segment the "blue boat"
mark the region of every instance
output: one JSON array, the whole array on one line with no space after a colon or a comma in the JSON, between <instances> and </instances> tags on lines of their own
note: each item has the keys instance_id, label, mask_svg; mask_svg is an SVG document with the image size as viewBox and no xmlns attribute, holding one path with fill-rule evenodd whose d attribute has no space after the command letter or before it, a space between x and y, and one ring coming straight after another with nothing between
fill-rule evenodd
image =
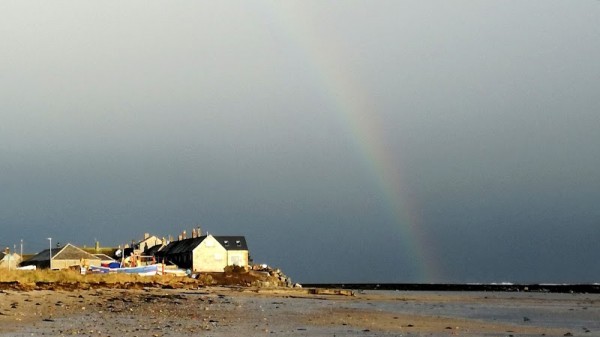
<instances>
[{"instance_id":1,"label":"blue boat","mask_svg":"<svg viewBox=\"0 0 600 337\"><path fill-rule=\"evenodd\" d=\"M158 274L158 265L154 264L154 265L141 266L137 267L128 267L116 268L97 266L90 266L90 271L96 273L116 273L135 274L145 276L150 276Z\"/></svg>"}]
</instances>

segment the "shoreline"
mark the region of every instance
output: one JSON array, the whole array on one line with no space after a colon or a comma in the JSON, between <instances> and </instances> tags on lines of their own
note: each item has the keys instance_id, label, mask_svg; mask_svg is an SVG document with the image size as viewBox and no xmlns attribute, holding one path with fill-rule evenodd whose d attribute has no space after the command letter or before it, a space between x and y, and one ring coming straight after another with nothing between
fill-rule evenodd
<instances>
[{"instance_id":1,"label":"shoreline","mask_svg":"<svg viewBox=\"0 0 600 337\"><path fill-rule=\"evenodd\" d=\"M531 292L554 293L600 293L600 283L562 284L536 283L456 283L356 283L307 283L302 285L311 288L341 289L358 290L387 290L410 291L491 291L514 292Z\"/></svg>"},{"instance_id":2,"label":"shoreline","mask_svg":"<svg viewBox=\"0 0 600 337\"><path fill-rule=\"evenodd\" d=\"M427 335L438 336L461 335L466 336L507 335L520 336L557 336L573 335L600 336L600 296L593 294L561 294L466 292L462 293L395 291L364 291L351 296L345 296L323 293L310 294L309 289L230 287L209 287L190 289L167 289L147 287L142 289L112 289L108 288L67 290L0 291L0 336L155 336L196 336L200 334L215 336L247 335L260 336L271 334L279 336L330 336L334 335L367 336Z\"/></svg>"}]
</instances>

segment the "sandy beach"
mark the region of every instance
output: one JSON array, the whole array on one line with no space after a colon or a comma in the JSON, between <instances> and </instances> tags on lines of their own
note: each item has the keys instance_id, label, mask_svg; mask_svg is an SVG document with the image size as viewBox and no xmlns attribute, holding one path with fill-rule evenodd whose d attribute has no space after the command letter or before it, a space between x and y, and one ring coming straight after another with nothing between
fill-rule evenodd
<instances>
[{"instance_id":1,"label":"sandy beach","mask_svg":"<svg viewBox=\"0 0 600 337\"><path fill-rule=\"evenodd\" d=\"M441 292L385 292L381 291L357 292L352 296L309 294L306 289L268 289L208 287L196 289L169 289L149 288L138 290L115 289L0 291L0 336L253 336L457 336L600 336L600 294L587 294L496 293L484 292L447 293Z\"/></svg>"}]
</instances>

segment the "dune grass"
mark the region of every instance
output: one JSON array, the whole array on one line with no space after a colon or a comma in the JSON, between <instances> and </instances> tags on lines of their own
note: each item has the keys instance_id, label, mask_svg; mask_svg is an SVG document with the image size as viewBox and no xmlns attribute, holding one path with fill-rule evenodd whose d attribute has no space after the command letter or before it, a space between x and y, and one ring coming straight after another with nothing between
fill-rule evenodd
<instances>
[{"instance_id":1,"label":"dune grass","mask_svg":"<svg viewBox=\"0 0 600 337\"><path fill-rule=\"evenodd\" d=\"M100 274L89 273L82 275L79 270L53 270L43 269L31 271L23 270L0 270L0 289L20 289L24 290L41 289L62 289L117 288L122 288L126 289L146 287L183 288L206 286L256 286L261 287L282 286L276 276L251 271L247 271L242 268L226 268L225 272L199 273L194 277L176 276L171 274L151 276L118 273Z\"/></svg>"},{"instance_id":2,"label":"dune grass","mask_svg":"<svg viewBox=\"0 0 600 337\"><path fill-rule=\"evenodd\" d=\"M198 279L194 279L187 277L180 277L169 275L143 276L132 274L120 274L115 273L107 274L92 274L90 273L83 275L78 271L70 270L46 270L24 271L18 270L10 271L4 270L0 272L0 283L36 284L41 283L70 284L78 284L82 285L89 284L107 284L105 285L130 283L141 284L160 284L164 285L175 284L198 284L209 285L212 281L210 278L202 277Z\"/></svg>"}]
</instances>

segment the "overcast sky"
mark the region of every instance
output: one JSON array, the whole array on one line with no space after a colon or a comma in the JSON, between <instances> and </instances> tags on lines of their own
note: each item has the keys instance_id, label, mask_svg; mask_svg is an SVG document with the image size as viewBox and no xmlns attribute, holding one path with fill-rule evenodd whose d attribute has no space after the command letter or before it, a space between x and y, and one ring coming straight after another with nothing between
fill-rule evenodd
<instances>
[{"instance_id":1,"label":"overcast sky","mask_svg":"<svg viewBox=\"0 0 600 337\"><path fill-rule=\"evenodd\" d=\"M23 238L26 252L33 253L53 242L110 246L141 239L144 232L166 237L197 226L214 235L246 235L254 262L277 266L298 282L600 282L600 2L591 0L487 1L126 1L18 1L0 1L0 245L11 247Z\"/></svg>"}]
</instances>

